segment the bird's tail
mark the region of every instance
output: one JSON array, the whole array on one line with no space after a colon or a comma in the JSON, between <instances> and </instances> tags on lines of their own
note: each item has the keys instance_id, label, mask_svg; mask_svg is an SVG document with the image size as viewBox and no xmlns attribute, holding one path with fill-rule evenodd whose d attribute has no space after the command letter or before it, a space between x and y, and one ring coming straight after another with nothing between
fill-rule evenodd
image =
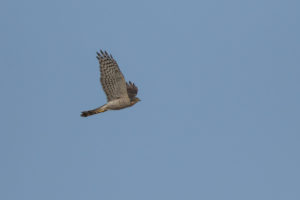
<instances>
[{"instance_id":1,"label":"bird's tail","mask_svg":"<svg viewBox=\"0 0 300 200\"><path fill-rule=\"evenodd\" d=\"M104 105L100 107L92 110L84 111L81 113L81 116L84 117L88 117L88 116L104 112L108 110L106 107L106 105Z\"/></svg>"}]
</instances>

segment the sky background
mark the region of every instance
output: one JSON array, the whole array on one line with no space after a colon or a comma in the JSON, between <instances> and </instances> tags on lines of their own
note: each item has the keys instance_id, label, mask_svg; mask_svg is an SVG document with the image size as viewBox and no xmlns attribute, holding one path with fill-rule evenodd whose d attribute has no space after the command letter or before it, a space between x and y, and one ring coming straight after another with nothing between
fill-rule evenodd
<instances>
[{"instance_id":1,"label":"sky background","mask_svg":"<svg viewBox=\"0 0 300 200\"><path fill-rule=\"evenodd\" d=\"M240 1L235 0L175 1L104 1L100 0L88 1L41 1L37 0L17 1L1 0L0 5L0 87L1 91L0 138L0 199L7 200L164 200L221 200L300 200L300 194L300 78L300 2L295 0L262 0ZM106 50L114 56L127 80L134 81L139 88L138 96L142 101L130 108L118 111L112 111L86 118L79 117L81 111L95 108L105 103L106 98L99 83L99 69L96 57L96 50Z\"/></svg>"}]
</instances>

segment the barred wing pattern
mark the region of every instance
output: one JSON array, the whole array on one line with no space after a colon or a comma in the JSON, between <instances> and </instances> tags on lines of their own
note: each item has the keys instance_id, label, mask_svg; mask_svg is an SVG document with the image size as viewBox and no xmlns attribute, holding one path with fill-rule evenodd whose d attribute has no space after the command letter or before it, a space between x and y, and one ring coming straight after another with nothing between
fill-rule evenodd
<instances>
[{"instance_id":1,"label":"barred wing pattern","mask_svg":"<svg viewBox=\"0 0 300 200\"><path fill-rule=\"evenodd\" d=\"M107 97L107 101L109 101L120 98L126 97L128 98L126 81L125 80L123 75L119 68L117 63L112 56L113 55L110 55L105 51L100 50L100 54L98 51L97 54L97 59L99 60L101 77L100 80L101 83L104 91L105 92Z\"/></svg>"}]
</instances>

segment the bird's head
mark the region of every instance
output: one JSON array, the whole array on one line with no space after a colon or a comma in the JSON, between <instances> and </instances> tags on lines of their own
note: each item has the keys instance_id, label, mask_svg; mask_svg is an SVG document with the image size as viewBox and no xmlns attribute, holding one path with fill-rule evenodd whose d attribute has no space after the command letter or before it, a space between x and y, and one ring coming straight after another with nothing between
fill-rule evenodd
<instances>
[{"instance_id":1,"label":"bird's head","mask_svg":"<svg viewBox=\"0 0 300 200\"><path fill-rule=\"evenodd\" d=\"M141 101L138 97L134 97L133 99L132 97L130 104L133 105L140 101Z\"/></svg>"}]
</instances>

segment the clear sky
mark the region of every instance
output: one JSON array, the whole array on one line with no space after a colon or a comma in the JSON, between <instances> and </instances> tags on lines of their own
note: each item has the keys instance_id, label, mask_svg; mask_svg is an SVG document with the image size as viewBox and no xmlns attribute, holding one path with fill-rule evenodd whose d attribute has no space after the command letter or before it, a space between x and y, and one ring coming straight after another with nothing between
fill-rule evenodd
<instances>
[{"instance_id":1,"label":"clear sky","mask_svg":"<svg viewBox=\"0 0 300 200\"><path fill-rule=\"evenodd\" d=\"M300 78L300 2L295 0L258 0L240 1L236 0L174 1L111 1L107 0L77 1L2 0L0 4L0 87L1 91L0 178L0 199L7 200L220 200L300 200ZM134 81L139 88L138 96L142 101L130 108L119 111L112 111L86 118L79 117L81 111L94 108L105 103L106 98L99 83L99 70L95 52L101 49L106 50L114 56L127 80Z\"/></svg>"}]
</instances>

